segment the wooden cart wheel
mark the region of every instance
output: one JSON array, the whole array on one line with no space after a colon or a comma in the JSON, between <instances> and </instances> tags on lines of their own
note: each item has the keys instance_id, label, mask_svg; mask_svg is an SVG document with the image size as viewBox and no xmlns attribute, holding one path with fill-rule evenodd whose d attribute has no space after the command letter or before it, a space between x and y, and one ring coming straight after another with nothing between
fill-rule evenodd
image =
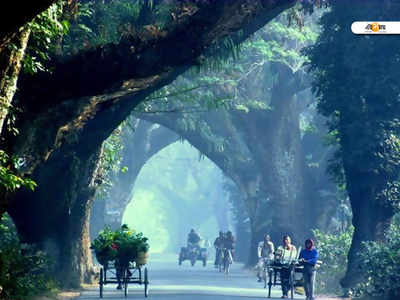
<instances>
[{"instance_id":1,"label":"wooden cart wheel","mask_svg":"<svg viewBox=\"0 0 400 300\"><path fill-rule=\"evenodd\" d=\"M127 297L128 293L128 284L129 280L128 273L128 268L124 270L124 294L125 298Z\"/></svg>"},{"instance_id":2,"label":"wooden cart wheel","mask_svg":"<svg viewBox=\"0 0 400 300\"><path fill-rule=\"evenodd\" d=\"M191 266L194 266L196 262L196 258L195 257L191 257L190 262L191 262Z\"/></svg>"},{"instance_id":3,"label":"wooden cart wheel","mask_svg":"<svg viewBox=\"0 0 400 300\"><path fill-rule=\"evenodd\" d=\"M148 276L148 272L146 267L145 266L144 273L144 294L147 299L148 295L148 283L149 285Z\"/></svg>"},{"instance_id":4,"label":"wooden cart wheel","mask_svg":"<svg viewBox=\"0 0 400 300\"><path fill-rule=\"evenodd\" d=\"M103 298L103 292L104 276L104 272L103 268L100 268L100 273L99 286L100 294L100 298Z\"/></svg>"},{"instance_id":5,"label":"wooden cart wheel","mask_svg":"<svg viewBox=\"0 0 400 300\"><path fill-rule=\"evenodd\" d=\"M268 271L268 267L264 267L263 274L264 289L268 288L267 287Z\"/></svg>"},{"instance_id":6,"label":"wooden cart wheel","mask_svg":"<svg viewBox=\"0 0 400 300\"><path fill-rule=\"evenodd\" d=\"M104 286L107 282L107 272L108 264L106 264L103 268L103 280Z\"/></svg>"},{"instance_id":7,"label":"wooden cart wheel","mask_svg":"<svg viewBox=\"0 0 400 300\"><path fill-rule=\"evenodd\" d=\"M272 280L272 272L274 271L270 270L269 269L268 276L268 298L271 298L271 294Z\"/></svg>"},{"instance_id":8,"label":"wooden cart wheel","mask_svg":"<svg viewBox=\"0 0 400 300\"><path fill-rule=\"evenodd\" d=\"M290 283L291 295L291 299L295 298L294 297L294 268L291 268L290 277Z\"/></svg>"}]
</instances>

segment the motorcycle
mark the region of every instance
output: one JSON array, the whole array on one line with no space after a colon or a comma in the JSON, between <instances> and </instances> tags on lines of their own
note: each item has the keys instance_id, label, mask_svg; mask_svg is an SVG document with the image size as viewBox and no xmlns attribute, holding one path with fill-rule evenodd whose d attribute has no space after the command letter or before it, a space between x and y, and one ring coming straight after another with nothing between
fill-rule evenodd
<instances>
[{"instance_id":1,"label":"motorcycle","mask_svg":"<svg viewBox=\"0 0 400 300\"><path fill-rule=\"evenodd\" d=\"M179 254L178 264L181 265L183 261L188 260L189 260L192 266L194 266L197 260L201 260L203 264L204 268L206 266L208 254L207 255L207 250L206 248L202 248L197 245L191 244L189 243L187 247L182 247L181 250Z\"/></svg>"}]
</instances>

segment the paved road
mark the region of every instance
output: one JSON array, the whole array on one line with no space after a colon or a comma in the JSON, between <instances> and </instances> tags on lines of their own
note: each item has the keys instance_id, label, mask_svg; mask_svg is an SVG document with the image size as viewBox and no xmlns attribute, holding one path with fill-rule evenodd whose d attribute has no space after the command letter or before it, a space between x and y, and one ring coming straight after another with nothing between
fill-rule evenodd
<instances>
[{"instance_id":1,"label":"paved road","mask_svg":"<svg viewBox=\"0 0 400 300\"><path fill-rule=\"evenodd\" d=\"M199 260L193 268L188 261L183 262L182 266L178 266L177 261L177 255L172 255L158 256L152 255L147 266L149 273L150 284L149 289L149 299L155 299L178 300L184 299L195 300L208 300L215 299L220 300L231 299L250 300L266 298L267 294L267 290L263 289L263 284L257 282L254 273L243 270L243 265L234 262L230 275L226 276L214 269L211 260L204 268ZM116 284L106 284L104 292L104 299L125 299L122 291L116 289ZM136 284L130 284L128 299L144 299L143 286ZM82 293L78 300L91 300L99 298L99 291L98 287L94 287ZM280 287L274 287L272 293L272 298L276 299L281 297ZM304 299L304 296L295 295L295 299Z\"/></svg>"}]
</instances>

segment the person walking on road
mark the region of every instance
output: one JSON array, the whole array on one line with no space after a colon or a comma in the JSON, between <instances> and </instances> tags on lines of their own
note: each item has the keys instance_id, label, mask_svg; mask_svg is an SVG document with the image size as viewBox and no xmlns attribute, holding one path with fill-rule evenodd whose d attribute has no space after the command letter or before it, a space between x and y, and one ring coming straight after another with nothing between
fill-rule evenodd
<instances>
[{"instance_id":1,"label":"person walking on road","mask_svg":"<svg viewBox=\"0 0 400 300\"><path fill-rule=\"evenodd\" d=\"M280 298L288 298L288 293L290 289L290 269L287 267L282 267L280 271L281 284L282 292L282 297ZM290 258L295 257L295 254L297 251L295 246L291 244L291 238L287 235L286 234L283 238L283 245L277 248L279 249L276 250L280 250L281 253L282 251L283 258L288 257Z\"/></svg>"},{"instance_id":2,"label":"person walking on road","mask_svg":"<svg viewBox=\"0 0 400 300\"><path fill-rule=\"evenodd\" d=\"M304 266L303 272L304 286L305 291L306 295L306 300L314 300L314 286L316 274L315 266L317 262L318 256L318 252L314 246L314 241L311 239L307 239L305 242L305 248L300 252L299 259Z\"/></svg>"}]
</instances>

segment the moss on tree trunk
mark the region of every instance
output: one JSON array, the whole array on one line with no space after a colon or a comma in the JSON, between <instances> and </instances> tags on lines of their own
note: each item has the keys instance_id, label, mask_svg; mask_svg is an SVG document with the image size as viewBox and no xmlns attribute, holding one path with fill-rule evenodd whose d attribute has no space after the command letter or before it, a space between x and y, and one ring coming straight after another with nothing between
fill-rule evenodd
<instances>
[{"instance_id":1,"label":"moss on tree trunk","mask_svg":"<svg viewBox=\"0 0 400 300\"><path fill-rule=\"evenodd\" d=\"M21 68L26 47L29 39L30 31L29 27L27 26L20 29L7 47L0 51L0 132L1 132L9 109L13 98L16 91L17 81Z\"/></svg>"}]
</instances>

